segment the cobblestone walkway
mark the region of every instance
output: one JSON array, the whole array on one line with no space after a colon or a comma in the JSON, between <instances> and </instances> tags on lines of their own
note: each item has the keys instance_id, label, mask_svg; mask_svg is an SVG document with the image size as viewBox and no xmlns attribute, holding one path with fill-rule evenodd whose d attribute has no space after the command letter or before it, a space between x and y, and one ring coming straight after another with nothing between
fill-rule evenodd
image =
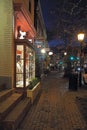
<instances>
[{"instance_id":1,"label":"cobblestone walkway","mask_svg":"<svg viewBox=\"0 0 87 130\"><path fill-rule=\"evenodd\" d=\"M25 118L18 129L19 130L87 130L86 123L86 122L83 117L79 109L79 108L76 103L76 97L80 96L81 97L87 96L87 92L86 90L79 91L81 90L75 91L69 91L68 88L68 80L59 75L58 72L52 72L49 76L42 81L42 92L39 98L33 105L29 111Z\"/></svg>"}]
</instances>

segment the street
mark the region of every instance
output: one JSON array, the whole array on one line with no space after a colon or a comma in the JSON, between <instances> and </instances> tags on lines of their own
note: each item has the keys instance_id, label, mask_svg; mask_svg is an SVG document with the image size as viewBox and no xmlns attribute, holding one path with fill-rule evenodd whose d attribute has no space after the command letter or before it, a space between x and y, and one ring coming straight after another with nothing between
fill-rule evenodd
<instances>
[{"instance_id":1,"label":"street","mask_svg":"<svg viewBox=\"0 0 87 130\"><path fill-rule=\"evenodd\" d=\"M84 116L79 107L80 103L79 105L80 99L82 102L82 100L85 96L87 100L87 89L79 89L76 91L72 91L68 89L68 79L64 78L63 79L63 74L56 72L58 71L53 71L41 82L42 88L42 89L41 93L37 99L31 107L29 111L24 119L17 130L87 130L87 118L84 118ZM87 101L86 104L87 106Z\"/></svg>"}]
</instances>

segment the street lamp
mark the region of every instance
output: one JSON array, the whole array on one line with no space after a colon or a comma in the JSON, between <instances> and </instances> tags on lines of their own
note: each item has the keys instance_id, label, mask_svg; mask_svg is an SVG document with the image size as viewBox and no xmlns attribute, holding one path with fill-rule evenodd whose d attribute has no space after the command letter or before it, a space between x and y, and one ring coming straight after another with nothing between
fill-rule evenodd
<instances>
[{"instance_id":1,"label":"street lamp","mask_svg":"<svg viewBox=\"0 0 87 130\"><path fill-rule=\"evenodd\" d=\"M53 55L53 52L51 51L50 50L49 55Z\"/></svg>"},{"instance_id":2,"label":"street lamp","mask_svg":"<svg viewBox=\"0 0 87 130\"><path fill-rule=\"evenodd\" d=\"M79 35L78 33L78 39L81 43L84 39L84 33L80 33Z\"/></svg>"},{"instance_id":3,"label":"street lamp","mask_svg":"<svg viewBox=\"0 0 87 130\"><path fill-rule=\"evenodd\" d=\"M41 49L41 53L44 54L46 53L46 50L45 49Z\"/></svg>"},{"instance_id":4,"label":"street lamp","mask_svg":"<svg viewBox=\"0 0 87 130\"><path fill-rule=\"evenodd\" d=\"M65 57L67 54L67 52L64 52Z\"/></svg>"},{"instance_id":5,"label":"street lamp","mask_svg":"<svg viewBox=\"0 0 87 130\"><path fill-rule=\"evenodd\" d=\"M80 33L76 36L78 37L78 41L80 41L80 67L79 80L79 87L81 87L81 82L82 78L80 77L82 77L81 70L82 63L81 60L82 62L81 58L82 48L82 43L84 39L84 33Z\"/></svg>"}]
</instances>

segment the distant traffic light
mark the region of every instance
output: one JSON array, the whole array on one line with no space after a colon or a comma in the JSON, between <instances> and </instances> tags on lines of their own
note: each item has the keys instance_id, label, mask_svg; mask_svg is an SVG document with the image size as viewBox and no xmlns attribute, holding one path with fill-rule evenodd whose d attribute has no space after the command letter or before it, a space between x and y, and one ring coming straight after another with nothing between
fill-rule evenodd
<instances>
[{"instance_id":1,"label":"distant traffic light","mask_svg":"<svg viewBox=\"0 0 87 130\"><path fill-rule=\"evenodd\" d=\"M74 60L74 56L70 56L70 60L73 61Z\"/></svg>"},{"instance_id":2,"label":"distant traffic light","mask_svg":"<svg viewBox=\"0 0 87 130\"><path fill-rule=\"evenodd\" d=\"M80 58L78 57L75 59L80 60Z\"/></svg>"}]
</instances>

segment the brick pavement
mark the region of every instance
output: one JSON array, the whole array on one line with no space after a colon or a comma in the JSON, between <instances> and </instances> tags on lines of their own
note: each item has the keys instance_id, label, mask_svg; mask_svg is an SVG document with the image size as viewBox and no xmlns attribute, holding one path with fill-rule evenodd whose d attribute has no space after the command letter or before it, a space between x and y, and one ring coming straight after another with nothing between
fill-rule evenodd
<instances>
[{"instance_id":1,"label":"brick pavement","mask_svg":"<svg viewBox=\"0 0 87 130\"><path fill-rule=\"evenodd\" d=\"M78 89L77 91L69 91L68 88L68 80L59 76L58 72L52 72L49 76L42 81L42 92L38 99L31 107L31 108L22 122L17 130L87 130L86 122L83 117L76 102L76 97L82 97L87 96L87 90L82 90Z\"/></svg>"}]
</instances>

